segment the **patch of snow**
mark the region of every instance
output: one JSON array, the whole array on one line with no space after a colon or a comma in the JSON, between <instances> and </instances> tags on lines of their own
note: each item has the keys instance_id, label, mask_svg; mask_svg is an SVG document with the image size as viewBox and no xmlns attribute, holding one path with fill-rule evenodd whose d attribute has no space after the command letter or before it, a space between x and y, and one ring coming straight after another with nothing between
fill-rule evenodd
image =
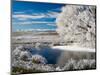
<instances>
[{"instance_id":1,"label":"patch of snow","mask_svg":"<svg viewBox=\"0 0 100 75\"><path fill-rule=\"evenodd\" d=\"M57 49L69 51L75 51L88 52L95 52L95 49L88 48L84 48L76 46L54 46L51 48L56 49Z\"/></svg>"}]
</instances>

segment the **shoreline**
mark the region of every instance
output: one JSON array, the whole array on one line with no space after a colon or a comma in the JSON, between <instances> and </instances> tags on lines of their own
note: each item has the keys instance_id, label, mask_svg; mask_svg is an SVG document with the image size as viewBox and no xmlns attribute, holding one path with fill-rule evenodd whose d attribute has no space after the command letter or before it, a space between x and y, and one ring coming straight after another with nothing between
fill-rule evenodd
<instances>
[{"instance_id":1,"label":"shoreline","mask_svg":"<svg viewBox=\"0 0 100 75\"><path fill-rule=\"evenodd\" d=\"M88 52L96 52L95 49L87 48L80 47L76 46L53 46L52 49L58 49L66 51L75 51Z\"/></svg>"}]
</instances>

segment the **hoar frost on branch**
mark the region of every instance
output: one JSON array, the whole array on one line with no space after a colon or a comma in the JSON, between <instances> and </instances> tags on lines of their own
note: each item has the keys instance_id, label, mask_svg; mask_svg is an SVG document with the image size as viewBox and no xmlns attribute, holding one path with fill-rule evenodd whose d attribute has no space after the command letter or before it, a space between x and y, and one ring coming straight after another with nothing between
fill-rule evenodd
<instances>
[{"instance_id":1,"label":"hoar frost on branch","mask_svg":"<svg viewBox=\"0 0 100 75\"><path fill-rule=\"evenodd\" d=\"M63 7L62 10L62 11L58 16L56 20L57 28L58 26L57 31L60 35L61 36L61 40L65 41L68 45L69 41L70 43L75 44L79 46L91 48L95 48L95 39L96 33L95 35L95 30L96 22L95 24L96 20L95 22L96 18L94 17L96 17L95 12L96 14L95 9L96 9L95 6L81 6L71 5L67 5Z\"/></svg>"}]
</instances>

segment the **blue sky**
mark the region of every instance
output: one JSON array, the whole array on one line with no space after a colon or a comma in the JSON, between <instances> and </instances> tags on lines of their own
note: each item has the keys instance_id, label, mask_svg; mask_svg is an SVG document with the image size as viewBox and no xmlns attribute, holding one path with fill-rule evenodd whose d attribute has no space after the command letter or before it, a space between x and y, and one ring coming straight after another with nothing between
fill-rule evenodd
<instances>
[{"instance_id":1,"label":"blue sky","mask_svg":"<svg viewBox=\"0 0 100 75\"><path fill-rule=\"evenodd\" d=\"M18 31L25 30L23 31L27 30L25 31L32 30L55 30L57 27L55 21L57 17L61 11L61 9L64 5L65 4L61 4L45 3L33 2L17 1L13 1L12 8L12 30L14 31Z\"/></svg>"}]
</instances>

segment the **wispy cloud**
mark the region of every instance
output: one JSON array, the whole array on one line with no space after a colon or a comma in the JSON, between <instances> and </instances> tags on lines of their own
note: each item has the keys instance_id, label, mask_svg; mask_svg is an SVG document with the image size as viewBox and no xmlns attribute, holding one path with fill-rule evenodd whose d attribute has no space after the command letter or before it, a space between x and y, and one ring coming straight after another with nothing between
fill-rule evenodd
<instances>
[{"instance_id":1,"label":"wispy cloud","mask_svg":"<svg viewBox=\"0 0 100 75\"><path fill-rule=\"evenodd\" d=\"M20 11L18 12L14 12L14 14L21 14L26 13L24 11Z\"/></svg>"},{"instance_id":2,"label":"wispy cloud","mask_svg":"<svg viewBox=\"0 0 100 75\"><path fill-rule=\"evenodd\" d=\"M46 25L52 26L56 26L56 24L54 23L49 23Z\"/></svg>"},{"instance_id":3,"label":"wispy cloud","mask_svg":"<svg viewBox=\"0 0 100 75\"><path fill-rule=\"evenodd\" d=\"M60 14L57 12L48 12L46 17L51 18L55 18Z\"/></svg>"},{"instance_id":4,"label":"wispy cloud","mask_svg":"<svg viewBox=\"0 0 100 75\"><path fill-rule=\"evenodd\" d=\"M26 22L13 22L13 24L22 25L30 25L34 24L32 25L37 24L43 24L52 25L52 26L56 23L52 22L49 22L45 21L47 22L39 21L35 22L37 21L28 21Z\"/></svg>"},{"instance_id":5,"label":"wispy cloud","mask_svg":"<svg viewBox=\"0 0 100 75\"><path fill-rule=\"evenodd\" d=\"M21 14L20 14L13 15L13 18L22 19L24 20L29 19L36 19L43 18L45 16L43 15L31 15Z\"/></svg>"},{"instance_id":6,"label":"wispy cloud","mask_svg":"<svg viewBox=\"0 0 100 75\"><path fill-rule=\"evenodd\" d=\"M60 14L57 12L50 11L46 13L35 13L29 14L25 14L25 12L14 12L13 16L11 17L14 19L22 20L35 19L48 18L55 18Z\"/></svg>"}]
</instances>

